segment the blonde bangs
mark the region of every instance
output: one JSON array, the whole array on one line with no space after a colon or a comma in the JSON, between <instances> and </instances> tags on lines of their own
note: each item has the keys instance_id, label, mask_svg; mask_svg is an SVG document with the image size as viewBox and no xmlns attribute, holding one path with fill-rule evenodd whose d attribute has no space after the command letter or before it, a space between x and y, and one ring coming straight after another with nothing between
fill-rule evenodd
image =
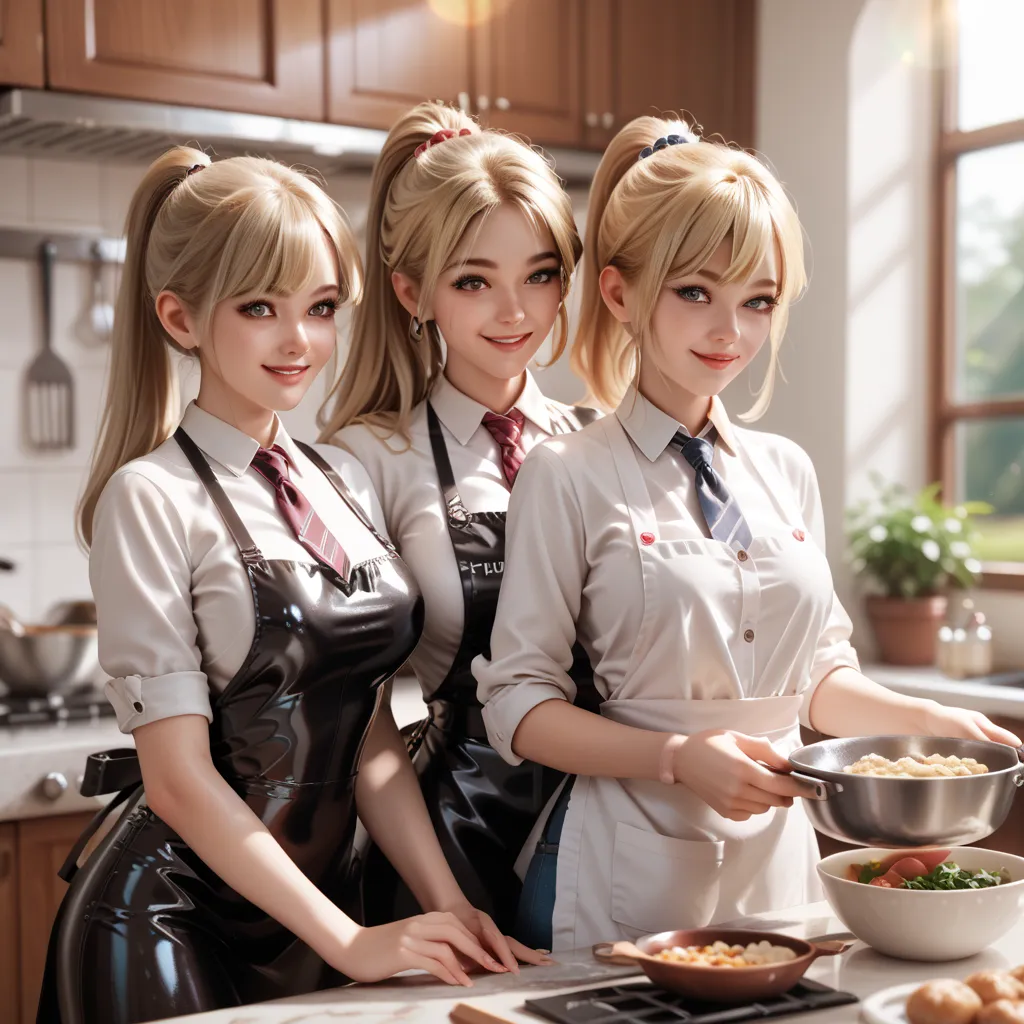
<instances>
[{"instance_id":1,"label":"blonde bangs","mask_svg":"<svg viewBox=\"0 0 1024 1024\"><path fill-rule=\"evenodd\" d=\"M326 240L334 259L339 281L339 302L358 301L361 285L358 263L347 250L349 233L341 215L330 202L315 211L302 199L288 191L262 189L252 195L236 197L245 206L225 238L222 257L209 299L211 307L226 299L249 294L282 295L299 293L318 284L314 279L319 248ZM253 259L252 253L260 253L260 260Z\"/></svg>"}]
</instances>

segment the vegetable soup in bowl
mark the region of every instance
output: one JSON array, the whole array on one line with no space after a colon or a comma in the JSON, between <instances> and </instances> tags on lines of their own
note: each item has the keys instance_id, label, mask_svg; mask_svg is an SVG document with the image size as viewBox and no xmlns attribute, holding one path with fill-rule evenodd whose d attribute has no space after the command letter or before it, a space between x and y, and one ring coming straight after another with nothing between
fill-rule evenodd
<instances>
[{"instance_id":1,"label":"vegetable soup in bowl","mask_svg":"<svg viewBox=\"0 0 1024 1024\"><path fill-rule=\"evenodd\" d=\"M996 851L970 847L920 850L858 849L827 856L816 866L827 897L834 911L852 933L879 952L902 959L929 961L953 960L971 956L998 939L1018 921L1024 898L1024 858Z\"/></svg>"}]
</instances>

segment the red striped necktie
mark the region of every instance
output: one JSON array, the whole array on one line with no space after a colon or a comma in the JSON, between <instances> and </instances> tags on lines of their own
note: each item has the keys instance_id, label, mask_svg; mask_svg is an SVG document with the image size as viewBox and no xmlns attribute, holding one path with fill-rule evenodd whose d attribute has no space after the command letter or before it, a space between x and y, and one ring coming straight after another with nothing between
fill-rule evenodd
<instances>
[{"instance_id":1,"label":"red striped necktie","mask_svg":"<svg viewBox=\"0 0 1024 1024\"><path fill-rule=\"evenodd\" d=\"M321 562L333 569L347 582L349 577L351 565L346 553L304 496L291 481L289 473L289 456L278 444L269 449L260 448L252 459L252 466L273 486L278 506L299 542Z\"/></svg>"},{"instance_id":2,"label":"red striped necktie","mask_svg":"<svg viewBox=\"0 0 1024 1024\"><path fill-rule=\"evenodd\" d=\"M489 412L485 413L482 421L501 449L502 468L510 490L526 454L521 444L521 431L526 418L518 409L512 408L505 416Z\"/></svg>"}]
</instances>

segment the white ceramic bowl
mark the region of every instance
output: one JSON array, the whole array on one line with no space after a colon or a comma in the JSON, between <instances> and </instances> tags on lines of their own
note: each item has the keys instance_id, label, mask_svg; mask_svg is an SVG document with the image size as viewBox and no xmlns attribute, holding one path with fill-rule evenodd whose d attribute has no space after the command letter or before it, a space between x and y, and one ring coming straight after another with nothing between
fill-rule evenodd
<instances>
[{"instance_id":1,"label":"white ceramic bowl","mask_svg":"<svg viewBox=\"0 0 1024 1024\"><path fill-rule=\"evenodd\" d=\"M895 851L869 848L833 854L816 865L828 900L836 914L854 935L881 953L902 959L924 961L947 961L973 956L1004 935L1019 920L1024 899L1024 857L972 847L953 847L947 859L968 870L1008 871L1011 882L979 890L923 891L884 888L847 880L848 865L883 859Z\"/></svg>"}]
</instances>

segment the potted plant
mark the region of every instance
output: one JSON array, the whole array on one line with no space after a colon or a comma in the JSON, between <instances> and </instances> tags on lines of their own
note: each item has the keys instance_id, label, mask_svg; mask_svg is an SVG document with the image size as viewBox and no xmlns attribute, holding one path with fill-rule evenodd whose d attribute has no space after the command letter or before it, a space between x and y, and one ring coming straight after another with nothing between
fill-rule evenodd
<instances>
[{"instance_id":1,"label":"potted plant","mask_svg":"<svg viewBox=\"0 0 1024 1024\"><path fill-rule=\"evenodd\" d=\"M853 506L847 513L847 528L854 571L867 579L874 592L866 598L866 609L874 631L882 661L900 665L934 665L937 630L946 612L948 590L971 587L981 566L972 553L973 530L971 516L990 513L991 507L978 501L946 506L937 498L941 486L935 482L914 496L899 484L886 484L878 475L872 477L879 494L876 499Z\"/></svg>"}]
</instances>

